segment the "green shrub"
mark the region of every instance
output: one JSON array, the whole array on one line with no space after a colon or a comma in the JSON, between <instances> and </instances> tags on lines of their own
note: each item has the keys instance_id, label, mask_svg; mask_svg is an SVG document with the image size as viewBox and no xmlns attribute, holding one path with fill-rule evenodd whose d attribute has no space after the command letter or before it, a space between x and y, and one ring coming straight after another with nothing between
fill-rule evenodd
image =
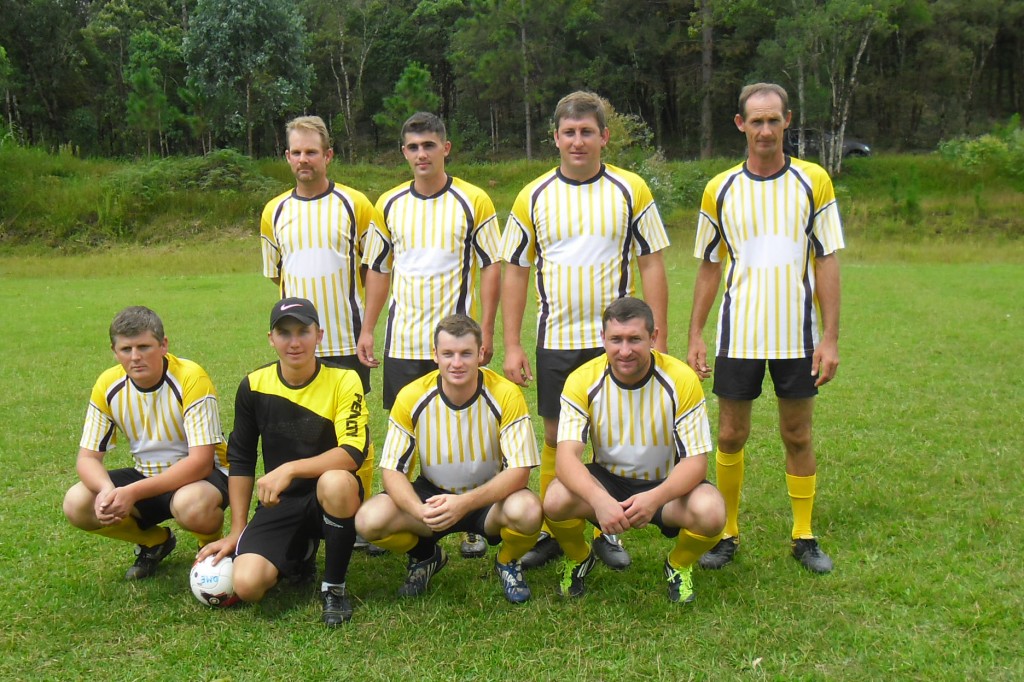
<instances>
[{"instance_id":1,"label":"green shrub","mask_svg":"<svg viewBox=\"0 0 1024 682\"><path fill-rule=\"evenodd\" d=\"M158 159L128 166L104 178L102 185L104 191L98 213L100 218L98 226L103 234L116 239L138 236L138 226L154 216L156 212L178 210L193 214L208 210L215 210L218 203L226 201L230 204L235 197L245 197L245 201L256 204L267 199L281 188L277 182L260 173L256 164L249 158L233 150L218 150L200 157ZM203 193L202 201L196 202L190 194Z\"/></svg>"},{"instance_id":2,"label":"green shrub","mask_svg":"<svg viewBox=\"0 0 1024 682\"><path fill-rule=\"evenodd\" d=\"M939 150L942 156L968 172L976 174L986 171L1008 174L1015 177L1024 178L1024 130L1020 125L1020 115L1016 114L1004 125L996 126L992 133L975 138L960 137L940 143Z\"/></svg>"}]
</instances>

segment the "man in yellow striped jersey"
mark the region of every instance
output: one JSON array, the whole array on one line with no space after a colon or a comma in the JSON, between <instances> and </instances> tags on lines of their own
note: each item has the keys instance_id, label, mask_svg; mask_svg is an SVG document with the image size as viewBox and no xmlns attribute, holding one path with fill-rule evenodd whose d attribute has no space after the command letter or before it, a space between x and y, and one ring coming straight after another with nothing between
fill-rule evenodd
<instances>
[{"instance_id":1,"label":"man in yellow striped jersey","mask_svg":"<svg viewBox=\"0 0 1024 682\"><path fill-rule=\"evenodd\" d=\"M544 444L541 455L540 490L542 500L554 475L555 449L559 415L559 396L568 373L603 352L600 336L602 311L615 299L635 293L634 264L638 267L645 300L651 305L660 334L656 345L663 353L667 348L667 283L661 252L670 242L648 186L638 175L602 162L601 154L609 139L604 102L597 94L580 91L561 99L554 112L554 139L560 153L560 165L527 185L516 199L503 236L502 257L507 261L501 293L505 350L504 375L521 386L534 378L521 340L521 331L531 265L536 267L535 283L538 301L536 369L539 413L544 422ZM631 560L616 538L597 534L593 545L600 559L613 568L624 569ZM541 565L559 554L558 544L545 531L536 547L523 560L528 568Z\"/></svg>"},{"instance_id":2,"label":"man in yellow striped jersey","mask_svg":"<svg viewBox=\"0 0 1024 682\"><path fill-rule=\"evenodd\" d=\"M261 222L261 243L264 275L279 286L281 297L302 297L312 301L319 313L323 337L315 352L325 362L356 371L362 382L364 393L370 392L370 368L359 361L356 353L357 343L364 326L364 271L361 263L370 233L384 220L363 193L329 179L326 171L334 156L331 140L323 120L317 116L300 116L286 124L287 149L286 157L296 181L296 187L272 199L263 210ZM359 471L366 494L371 495L374 457L372 447L367 454L368 467Z\"/></svg>"},{"instance_id":3,"label":"man in yellow striped jersey","mask_svg":"<svg viewBox=\"0 0 1024 682\"><path fill-rule=\"evenodd\" d=\"M286 124L287 145L286 158L296 179L296 187L272 199L263 210L261 222L261 241L264 275L279 286L281 297L301 297L311 300L320 314L324 334L316 352L322 360L354 370L359 374L365 391L369 391L369 368L358 361L356 351L358 338L363 328L364 308L364 290L361 263L369 233L383 220L363 193L328 179L327 169L333 158L333 148L324 122L318 116L301 116Z\"/></svg>"},{"instance_id":4,"label":"man in yellow striped jersey","mask_svg":"<svg viewBox=\"0 0 1024 682\"><path fill-rule=\"evenodd\" d=\"M483 366L483 335L479 324L463 314L448 315L437 324L433 342L438 369L406 385L398 395L390 415L388 432L379 464L386 493L369 500L357 513L357 528L364 537L392 551L408 553L407 578L397 594L403 597L418 596L426 590L433 575L446 565L448 557L437 541L451 532L470 532L483 536L491 545L501 543L494 564L506 598L513 603L523 603L531 597L519 560L536 541L543 520L538 496L527 488L531 469L540 462L524 395L513 383ZM411 483L407 476L419 462L420 476Z\"/></svg>"},{"instance_id":5,"label":"man in yellow striped jersey","mask_svg":"<svg viewBox=\"0 0 1024 682\"><path fill-rule=\"evenodd\" d=\"M745 445L750 432L752 403L760 394L767 365L778 400L780 431L786 454L786 479L793 515L791 554L813 573L828 573L834 564L819 546L811 527L817 468L812 441L813 400L820 387L834 378L838 365L840 281L837 251L844 246L840 216L830 179L821 166L785 155L782 138L791 118L786 91L776 84L759 83L743 87L734 124L747 137L748 159L712 179L705 189L698 224L694 255L700 259L689 329L688 362L703 379L711 375L703 331L724 273L726 282L717 327L713 391L719 398L719 428L716 458L717 483L725 498L728 518L723 539L699 561L703 568L718 569L731 562L739 544L738 510L744 471Z\"/></svg>"},{"instance_id":6,"label":"man in yellow striped jersey","mask_svg":"<svg viewBox=\"0 0 1024 682\"><path fill-rule=\"evenodd\" d=\"M493 350L493 331L500 290L500 233L493 203L483 190L445 172L446 159L451 149L443 121L432 113L418 112L405 121L401 133L402 149L414 178L382 194L376 205L384 220L372 229L363 261L368 267L366 279L366 314L358 345L359 358L368 368L377 366L373 332L390 287L391 294L384 345L383 370L383 407L390 410L401 387L437 369L432 356L432 335L438 321L449 314L465 314L480 320L482 328L484 365L490 361ZM462 542L461 553L466 557L481 557L487 552L484 540L472 535ZM476 289L479 278L480 298L478 307Z\"/></svg>"},{"instance_id":7,"label":"man in yellow striped jersey","mask_svg":"<svg viewBox=\"0 0 1024 682\"><path fill-rule=\"evenodd\" d=\"M129 580L148 578L176 545L175 533L159 523L172 518L197 537L200 547L221 537L224 507L228 504L225 445L220 423L216 391L206 372L197 364L170 354L162 322L155 312L142 306L131 306L117 313L109 328L111 347L119 364L102 373L93 387L77 460L79 481L67 491L63 504L64 515L77 528L138 545L135 562L124 577ZM123 433L134 460L134 467L107 470L103 463L105 454L115 447L118 429Z\"/></svg>"},{"instance_id":8,"label":"man in yellow striped jersey","mask_svg":"<svg viewBox=\"0 0 1024 682\"><path fill-rule=\"evenodd\" d=\"M606 533L617 534L654 523L666 537L677 539L663 566L670 601L684 604L693 601L692 568L702 554L717 543L725 523L724 501L716 488L706 480L707 460L712 444L704 396L697 376L684 362L654 350L659 332L651 308L638 298L626 297L614 301L603 314L603 355L584 364L568 376L561 397L555 479L548 488L543 507L550 528L566 554L560 591L563 596L578 597L585 593L584 579L597 561L584 539L584 520L589 520ZM581 460L588 441L593 449L593 461L585 465Z\"/></svg>"},{"instance_id":9,"label":"man in yellow striped jersey","mask_svg":"<svg viewBox=\"0 0 1024 682\"><path fill-rule=\"evenodd\" d=\"M320 589L324 625L336 627L351 619L352 609L345 583L356 536L354 517L364 496L361 472L369 448L368 413L361 383L355 372L321 362L313 353L323 334L317 311L309 299L290 297L277 302L271 310L269 340L279 359L250 373L240 382L235 399L235 421L227 449L231 468L229 492L233 508L229 535L201 550L200 557L217 556L217 561L236 552L233 568L235 594L245 602L258 602L281 577L313 578L316 549L322 537L325 549L324 574ZM255 476L260 449L262 453L264 476ZM254 492L259 503L250 520L248 514Z\"/></svg>"}]
</instances>

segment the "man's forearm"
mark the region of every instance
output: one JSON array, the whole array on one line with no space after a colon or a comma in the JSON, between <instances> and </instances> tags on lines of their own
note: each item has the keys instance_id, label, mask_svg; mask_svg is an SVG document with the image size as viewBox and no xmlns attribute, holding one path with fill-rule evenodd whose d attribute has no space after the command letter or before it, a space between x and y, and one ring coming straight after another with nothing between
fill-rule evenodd
<instances>
[{"instance_id":1,"label":"man's forearm","mask_svg":"<svg viewBox=\"0 0 1024 682\"><path fill-rule=\"evenodd\" d=\"M503 330L505 346L521 346L521 329L525 308L530 269L506 263L501 286L501 306L503 321Z\"/></svg>"},{"instance_id":2,"label":"man's forearm","mask_svg":"<svg viewBox=\"0 0 1024 682\"><path fill-rule=\"evenodd\" d=\"M131 484L137 499L148 499L169 492L173 492L188 484L205 479L212 472L215 449L213 445L193 447L189 449L189 455L175 463L166 470L162 472Z\"/></svg>"},{"instance_id":3,"label":"man's forearm","mask_svg":"<svg viewBox=\"0 0 1024 682\"><path fill-rule=\"evenodd\" d=\"M839 334L840 305L840 273L838 257L835 253L815 259L815 279L816 291L821 317L823 338L833 342L838 342Z\"/></svg>"},{"instance_id":4,"label":"man's forearm","mask_svg":"<svg viewBox=\"0 0 1024 682\"><path fill-rule=\"evenodd\" d=\"M382 273L367 268L366 276L363 326L372 332L376 325L380 314L386 301L390 286L390 274Z\"/></svg>"},{"instance_id":5,"label":"man's forearm","mask_svg":"<svg viewBox=\"0 0 1024 682\"><path fill-rule=\"evenodd\" d=\"M530 468L526 467L517 467L504 470L482 485L461 495L472 510L480 509L503 500L514 492L526 488L529 482Z\"/></svg>"},{"instance_id":6,"label":"man's forearm","mask_svg":"<svg viewBox=\"0 0 1024 682\"><path fill-rule=\"evenodd\" d=\"M405 474L394 470L381 468L381 480L385 491L399 509L408 514L418 521L421 521L421 512L422 502Z\"/></svg>"},{"instance_id":7,"label":"man's forearm","mask_svg":"<svg viewBox=\"0 0 1024 682\"><path fill-rule=\"evenodd\" d=\"M699 266L694 289L693 300L688 332L689 338L701 337L717 293L721 278L721 264L702 260Z\"/></svg>"},{"instance_id":8,"label":"man's forearm","mask_svg":"<svg viewBox=\"0 0 1024 682\"><path fill-rule=\"evenodd\" d=\"M254 488L255 480L253 476L229 476L228 485L229 498L231 511L231 522L230 533L236 536L240 534L247 524L250 507Z\"/></svg>"}]
</instances>

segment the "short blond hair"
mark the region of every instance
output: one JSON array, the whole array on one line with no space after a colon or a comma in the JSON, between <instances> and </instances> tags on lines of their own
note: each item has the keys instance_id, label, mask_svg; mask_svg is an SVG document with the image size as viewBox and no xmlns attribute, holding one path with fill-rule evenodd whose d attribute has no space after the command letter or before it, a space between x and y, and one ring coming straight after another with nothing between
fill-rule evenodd
<instances>
[{"instance_id":1,"label":"short blond hair","mask_svg":"<svg viewBox=\"0 0 1024 682\"><path fill-rule=\"evenodd\" d=\"M313 132L319 135L321 139L322 149L325 150L332 148L332 140L325 124L321 117L317 116L300 116L289 121L286 125L285 130L287 139L293 131Z\"/></svg>"}]
</instances>

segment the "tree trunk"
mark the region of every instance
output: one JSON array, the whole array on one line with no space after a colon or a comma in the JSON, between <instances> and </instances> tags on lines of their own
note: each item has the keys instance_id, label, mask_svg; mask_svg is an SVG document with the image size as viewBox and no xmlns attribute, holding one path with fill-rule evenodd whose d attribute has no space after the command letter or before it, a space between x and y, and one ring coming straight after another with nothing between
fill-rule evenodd
<instances>
[{"instance_id":1,"label":"tree trunk","mask_svg":"<svg viewBox=\"0 0 1024 682\"><path fill-rule=\"evenodd\" d=\"M246 115L245 115L247 134L247 144L248 154L250 158L253 158L253 125L251 117L251 85L246 82Z\"/></svg>"},{"instance_id":2,"label":"tree trunk","mask_svg":"<svg viewBox=\"0 0 1024 682\"><path fill-rule=\"evenodd\" d=\"M525 0L521 0L522 13L520 27L522 66L522 81L526 144L526 155L528 160L532 160L532 130L530 113L529 90L529 72L527 51L526 12Z\"/></svg>"},{"instance_id":3,"label":"tree trunk","mask_svg":"<svg viewBox=\"0 0 1024 682\"><path fill-rule=\"evenodd\" d=\"M805 89L806 79L803 55L799 55L797 61L797 98L799 110L798 119L798 127L801 131L806 129L806 120ZM802 159L805 158L805 136L801 134L798 141L797 157Z\"/></svg>"},{"instance_id":4,"label":"tree trunk","mask_svg":"<svg viewBox=\"0 0 1024 682\"><path fill-rule=\"evenodd\" d=\"M869 20L864 27L857 50L850 66L850 76L845 82L833 77L831 81L832 97L831 138L826 137L821 140L822 156L827 172L834 177L841 172L842 162L842 153L846 126L853 97L857 87L857 74L860 63L875 25L875 20Z\"/></svg>"},{"instance_id":5,"label":"tree trunk","mask_svg":"<svg viewBox=\"0 0 1024 682\"><path fill-rule=\"evenodd\" d=\"M703 0L701 4L702 30L702 60L701 64L702 86L701 120L700 125L701 148L700 156L703 160L709 158L713 155L712 96L713 56L713 18L710 0Z\"/></svg>"},{"instance_id":6,"label":"tree trunk","mask_svg":"<svg viewBox=\"0 0 1024 682\"><path fill-rule=\"evenodd\" d=\"M493 103L489 105L490 115L491 149L492 153L497 151L498 147L498 121L497 112Z\"/></svg>"}]
</instances>

